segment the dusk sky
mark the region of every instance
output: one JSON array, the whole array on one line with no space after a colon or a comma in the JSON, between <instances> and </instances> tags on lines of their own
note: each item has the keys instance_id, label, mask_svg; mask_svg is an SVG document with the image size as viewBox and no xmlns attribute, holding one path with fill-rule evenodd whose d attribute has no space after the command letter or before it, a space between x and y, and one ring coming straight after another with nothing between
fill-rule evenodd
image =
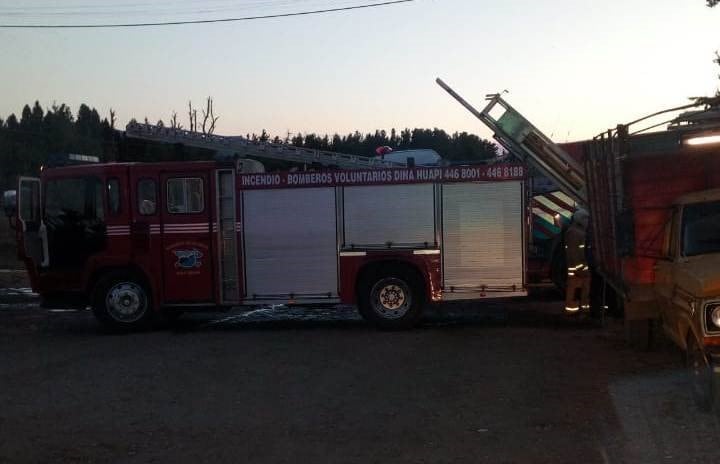
<instances>
[{"instance_id":1,"label":"dusk sky","mask_svg":"<svg viewBox=\"0 0 720 464\"><path fill-rule=\"evenodd\" d=\"M433 127L491 135L476 120L433 82L439 76L477 106L483 106L484 94L508 89L507 100L557 141L580 139L659 109L684 104L686 97L714 94L719 84L720 67L711 61L720 45L720 8L706 8L704 0L557 0L535 1L419 0L411 3L322 15L219 24L117 29L0 29L1 88L0 117L20 112L24 104L39 100L43 108L55 102L69 104L75 113L80 102L96 107L104 117L114 107L122 126L131 118L168 121L174 109L187 126L187 99L199 106L207 94L214 97L220 135L267 131L283 136L287 131L328 133L411 127ZM269 14L373 3L369 1L293 0L163 0L151 3L134 0L0 0L1 24L124 22L214 18Z\"/></svg>"}]
</instances>

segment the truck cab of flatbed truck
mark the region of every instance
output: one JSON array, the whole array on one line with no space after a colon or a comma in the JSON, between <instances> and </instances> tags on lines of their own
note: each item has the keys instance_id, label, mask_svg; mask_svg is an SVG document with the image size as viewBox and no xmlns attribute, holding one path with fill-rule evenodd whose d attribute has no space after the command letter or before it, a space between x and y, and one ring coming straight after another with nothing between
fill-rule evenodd
<instances>
[{"instance_id":1,"label":"truck cab of flatbed truck","mask_svg":"<svg viewBox=\"0 0 720 464\"><path fill-rule=\"evenodd\" d=\"M685 351L693 380L693 392L698 403L705 406L720 406L720 188L682 195L674 204L671 218L665 228L663 244L663 257L656 263L654 291L663 329L666 335Z\"/></svg>"}]
</instances>

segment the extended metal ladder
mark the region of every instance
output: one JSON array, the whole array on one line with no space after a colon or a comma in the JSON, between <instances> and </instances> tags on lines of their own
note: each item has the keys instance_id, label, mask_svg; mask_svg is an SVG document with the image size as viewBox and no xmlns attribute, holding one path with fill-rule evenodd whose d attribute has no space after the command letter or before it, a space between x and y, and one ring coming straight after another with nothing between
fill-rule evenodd
<instances>
[{"instance_id":1,"label":"extended metal ladder","mask_svg":"<svg viewBox=\"0 0 720 464\"><path fill-rule=\"evenodd\" d=\"M146 124L131 123L126 126L126 136L135 138L166 143L179 143L189 146L211 150L232 156L236 155L242 159L248 156L309 164L316 163L325 166L334 166L344 169L378 168L387 167L404 167L407 163L385 160L378 158L345 154L327 151L301 148L290 145L251 141L243 137L207 134Z\"/></svg>"},{"instance_id":2,"label":"extended metal ladder","mask_svg":"<svg viewBox=\"0 0 720 464\"><path fill-rule=\"evenodd\" d=\"M481 111L477 110L440 79L436 79L438 84L474 115L494 131L494 138L510 153L535 167L546 176L552 179L564 193L580 204L587 205L586 182L584 172L580 164L561 148L539 130L497 94L488 95L489 104Z\"/></svg>"}]
</instances>

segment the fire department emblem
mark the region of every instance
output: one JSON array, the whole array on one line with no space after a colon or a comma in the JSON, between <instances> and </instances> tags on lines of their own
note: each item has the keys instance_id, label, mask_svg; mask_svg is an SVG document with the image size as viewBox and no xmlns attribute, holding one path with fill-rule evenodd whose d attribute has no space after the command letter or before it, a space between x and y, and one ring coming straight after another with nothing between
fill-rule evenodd
<instances>
[{"instance_id":1,"label":"fire department emblem","mask_svg":"<svg viewBox=\"0 0 720 464\"><path fill-rule=\"evenodd\" d=\"M202 266L201 258L203 257L203 253L196 249L192 249L190 250L176 250L173 252L177 258L175 265L176 268L185 269L193 269Z\"/></svg>"}]
</instances>

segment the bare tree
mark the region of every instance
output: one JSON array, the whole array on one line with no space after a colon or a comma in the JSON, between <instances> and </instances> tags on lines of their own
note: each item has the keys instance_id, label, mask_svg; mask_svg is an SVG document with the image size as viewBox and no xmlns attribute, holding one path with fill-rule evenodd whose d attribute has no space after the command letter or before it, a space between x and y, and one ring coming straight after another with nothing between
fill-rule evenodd
<instances>
[{"instance_id":1,"label":"bare tree","mask_svg":"<svg viewBox=\"0 0 720 464\"><path fill-rule=\"evenodd\" d=\"M213 103L212 97L207 97L206 107L203 111L202 134L211 134L214 132L217 120L219 119L219 116L214 116ZM209 128L208 125L208 120L209 122Z\"/></svg>"},{"instance_id":2,"label":"bare tree","mask_svg":"<svg viewBox=\"0 0 720 464\"><path fill-rule=\"evenodd\" d=\"M197 110L192 108L192 103L190 100L188 104L189 108L189 112L188 115L189 117L190 131L193 132L197 131Z\"/></svg>"},{"instance_id":3,"label":"bare tree","mask_svg":"<svg viewBox=\"0 0 720 464\"><path fill-rule=\"evenodd\" d=\"M114 129L116 120L116 113L114 109L110 108L109 110L110 118L110 128L113 129Z\"/></svg>"},{"instance_id":4,"label":"bare tree","mask_svg":"<svg viewBox=\"0 0 720 464\"><path fill-rule=\"evenodd\" d=\"M182 125L178 123L178 119L177 112L173 111L171 116L170 123L170 127L173 129L178 130L182 130Z\"/></svg>"}]
</instances>

